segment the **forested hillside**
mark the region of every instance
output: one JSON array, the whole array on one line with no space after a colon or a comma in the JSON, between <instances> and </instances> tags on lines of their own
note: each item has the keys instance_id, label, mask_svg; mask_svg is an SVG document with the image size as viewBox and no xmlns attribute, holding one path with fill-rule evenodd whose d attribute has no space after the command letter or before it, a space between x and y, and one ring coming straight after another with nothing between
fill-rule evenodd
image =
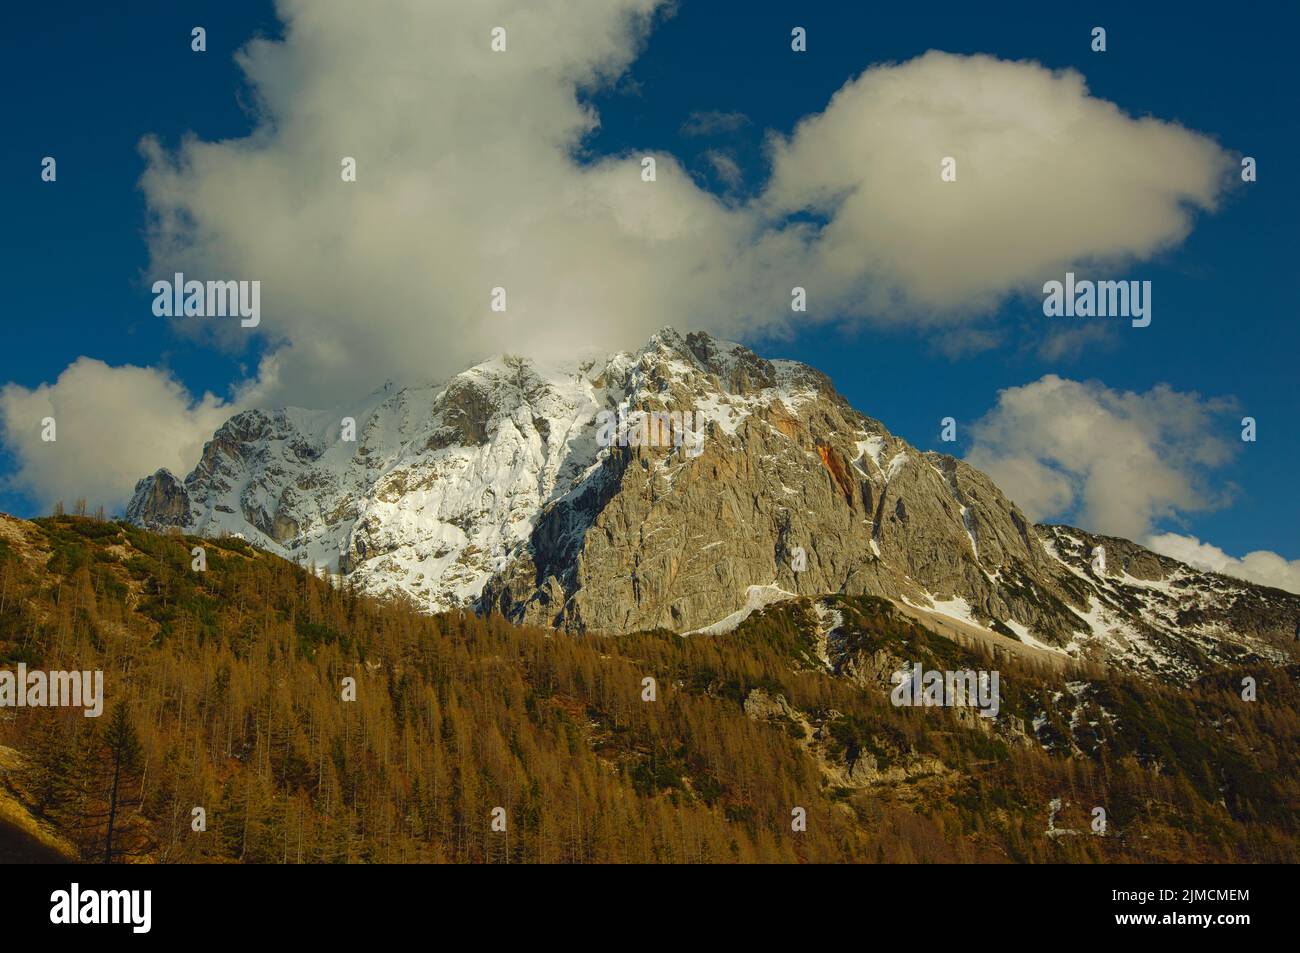
<instances>
[{"instance_id":1,"label":"forested hillside","mask_svg":"<svg viewBox=\"0 0 1300 953\"><path fill-rule=\"evenodd\" d=\"M105 671L103 717L87 719L79 708L0 708L0 859L42 859L24 837L64 856L111 862L379 862L1300 861L1300 666L1216 672L1184 690L1093 671L1065 675L986 657L922 628L879 599L838 599L833 606L844 624L840 664L827 666L819 643L818 608L807 600L771 607L726 635L687 637L666 633L579 637L461 613L432 617L340 587L238 540L156 535L126 524L65 515L32 523L0 517L0 668ZM935 667L999 668L1003 706L996 720L966 710L894 707L877 680L898 658ZM1246 674L1258 680L1258 700L1241 699ZM1104 832L1091 828L1095 806L1106 810ZM206 570L193 569L193 547L205 548ZM806 811L806 830L791 829L796 807ZM194 808L203 808L207 830L193 830Z\"/></svg>"}]
</instances>

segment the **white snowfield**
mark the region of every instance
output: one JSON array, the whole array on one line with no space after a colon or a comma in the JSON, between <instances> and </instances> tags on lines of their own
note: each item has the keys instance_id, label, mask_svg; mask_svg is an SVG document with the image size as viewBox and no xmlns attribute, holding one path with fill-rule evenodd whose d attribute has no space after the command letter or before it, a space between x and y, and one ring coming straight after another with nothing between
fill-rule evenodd
<instances>
[{"instance_id":1,"label":"white snowfield","mask_svg":"<svg viewBox=\"0 0 1300 953\"><path fill-rule=\"evenodd\" d=\"M683 635L722 635L733 631L755 612L767 606L797 597L796 594L782 589L774 583L769 585L748 587L745 605L739 610L708 626L685 633Z\"/></svg>"}]
</instances>

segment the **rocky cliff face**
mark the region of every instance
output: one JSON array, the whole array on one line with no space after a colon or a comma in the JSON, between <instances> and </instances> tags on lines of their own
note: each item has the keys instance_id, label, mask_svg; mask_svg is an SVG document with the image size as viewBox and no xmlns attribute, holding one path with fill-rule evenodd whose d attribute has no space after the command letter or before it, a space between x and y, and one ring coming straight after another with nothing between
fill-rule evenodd
<instances>
[{"instance_id":1,"label":"rocky cliff face","mask_svg":"<svg viewBox=\"0 0 1300 953\"><path fill-rule=\"evenodd\" d=\"M167 469L160 469L154 474L138 481L127 510L128 516L136 514L153 528L184 527L190 522L191 504L187 489Z\"/></svg>"},{"instance_id":2,"label":"rocky cliff face","mask_svg":"<svg viewBox=\"0 0 1300 953\"><path fill-rule=\"evenodd\" d=\"M985 475L953 457L918 451L848 405L822 373L793 362L765 360L739 345L665 329L639 351L546 366L508 356L477 365L443 385L381 390L352 409L251 411L232 418L216 433L183 485L164 470L139 483L127 517L147 527L176 526L201 534L236 533L275 552L351 577L369 591L402 594L430 611L468 605L500 611L513 619L578 630L616 633L648 628L723 631L759 605L794 594L881 595L915 610L1059 655L1187 677L1213 660L1246 657L1282 658L1300 615L1300 597L1194 571L1123 540L1101 539L1066 527L1034 527ZM637 412L662 415L639 427Z\"/></svg>"}]
</instances>

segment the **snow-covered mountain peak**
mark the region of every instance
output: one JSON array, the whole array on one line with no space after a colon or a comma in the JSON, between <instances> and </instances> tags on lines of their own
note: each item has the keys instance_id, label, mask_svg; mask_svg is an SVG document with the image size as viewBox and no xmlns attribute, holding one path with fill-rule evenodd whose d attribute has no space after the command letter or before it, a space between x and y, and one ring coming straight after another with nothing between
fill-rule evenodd
<instances>
[{"instance_id":1,"label":"snow-covered mountain peak","mask_svg":"<svg viewBox=\"0 0 1300 953\"><path fill-rule=\"evenodd\" d=\"M164 471L141 480L127 515L145 525L179 525L199 534L236 534L283 555L333 573L355 573L368 589L406 592L431 610L463 605L478 597L487 578L530 535L536 516L551 502L571 492L611 451L597 442L597 414L621 409L708 409L734 380L734 367L765 364L741 346L664 328L638 351L543 362L506 353L488 358L441 383L395 388L390 382L350 407L319 411L299 408L253 409L235 415L218 429L183 484Z\"/></svg>"},{"instance_id":2,"label":"snow-covered mountain peak","mask_svg":"<svg viewBox=\"0 0 1300 953\"><path fill-rule=\"evenodd\" d=\"M920 452L847 404L823 374L798 362L765 360L743 345L665 327L634 351L542 361L506 354L488 358L441 383L382 387L349 407L258 409L235 415L218 429L183 482L164 470L140 480L127 514L136 523L208 535L237 534L278 554L348 577L368 591L405 596L431 612L457 607L493 608L522 621L609 632L658 627L697 631L743 610L754 586L802 595L875 593L987 638L1011 640L1052 656L1107 661L1187 679L1212 659L1275 658L1300 621L1300 598L1163 564L1132 543L1108 540L1105 571L1083 561L1083 532L1033 526L985 475L951 456ZM659 415L660 425L644 427L641 413Z\"/></svg>"}]
</instances>

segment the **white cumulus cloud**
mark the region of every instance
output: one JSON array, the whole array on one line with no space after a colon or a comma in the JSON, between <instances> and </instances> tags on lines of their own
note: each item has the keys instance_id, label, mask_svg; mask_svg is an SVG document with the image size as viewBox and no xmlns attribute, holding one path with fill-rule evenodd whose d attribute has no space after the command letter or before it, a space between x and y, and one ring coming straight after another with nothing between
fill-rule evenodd
<instances>
[{"instance_id":1,"label":"white cumulus cloud","mask_svg":"<svg viewBox=\"0 0 1300 953\"><path fill-rule=\"evenodd\" d=\"M1209 489L1211 471L1230 461L1233 445L1228 437L1235 433L1217 418L1232 408L1232 402L1174 390L1163 383L1144 393L1114 390L1096 382L1081 382L1049 374L1036 382L999 391L997 405L972 426L972 444L965 459L986 473L1034 520L1069 517L1088 530L1139 540L1149 534L1158 521L1224 504L1225 494Z\"/></svg>"},{"instance_id":2,"label":"white cumulus cloud","mask_svg":"<svg viewBox=\"0 0 1300 953\"><path fill-rule=\"evenodd\" d=\"M0 437L18 460L17 470L5 479L10 488L26 493L45 507L61 499L70 507L77 498L86 498L91 506L104 505L111 510L121 508L139 478L163 466L184 475L196 464L204 442L238 408L209 394L194 400L179 382L162 370L130 366L112 367L100 361L82 357L65 369L55 382L30 389L12 383L0 389ZM54 418L54 441L43 440L46 418Z\"/></svg>"},{"instance_id":3,"label":"white cumulus cloud","mask_svg":"<svg viewBox=\"0 0 1300 953\"><path fill-rule=\"evenodd\" d=\"M1144 543L1150 549L1199 569L1212 571L1300 594L1300 560L1291 560L1271 551L1253 551L1240 558L1232 557L1216 546L1202 541L1195 537L1173 533L1163 533L1150 536Z\"/></svg>"},{"instance_id":4,"label":"white cumulus cloud","mask_svg":"<svg viewBox=\"0 0 1300 953\"><path fill-rule=\"evenodd\" d=\"M871 68L839 90L823 113L804 119L790 137L774 140L774 178L761 200L773 213L815 210L831 217L811 245L808 264L837 307L853 314L950 315L986 309L1010 290L1041 290L1043 282L1082 262L1103 266L1145 258L1185 238L1197 209L1214 209L1228 181L1231 159L1214 141L1170 122L1129 116L1111 102L1091 97L1079 72L1049 70L1036 63L933 52L903 64ZM945 157L955 160L956 181L941 181L940 166Z\"/></svg>"}]
</instances>

